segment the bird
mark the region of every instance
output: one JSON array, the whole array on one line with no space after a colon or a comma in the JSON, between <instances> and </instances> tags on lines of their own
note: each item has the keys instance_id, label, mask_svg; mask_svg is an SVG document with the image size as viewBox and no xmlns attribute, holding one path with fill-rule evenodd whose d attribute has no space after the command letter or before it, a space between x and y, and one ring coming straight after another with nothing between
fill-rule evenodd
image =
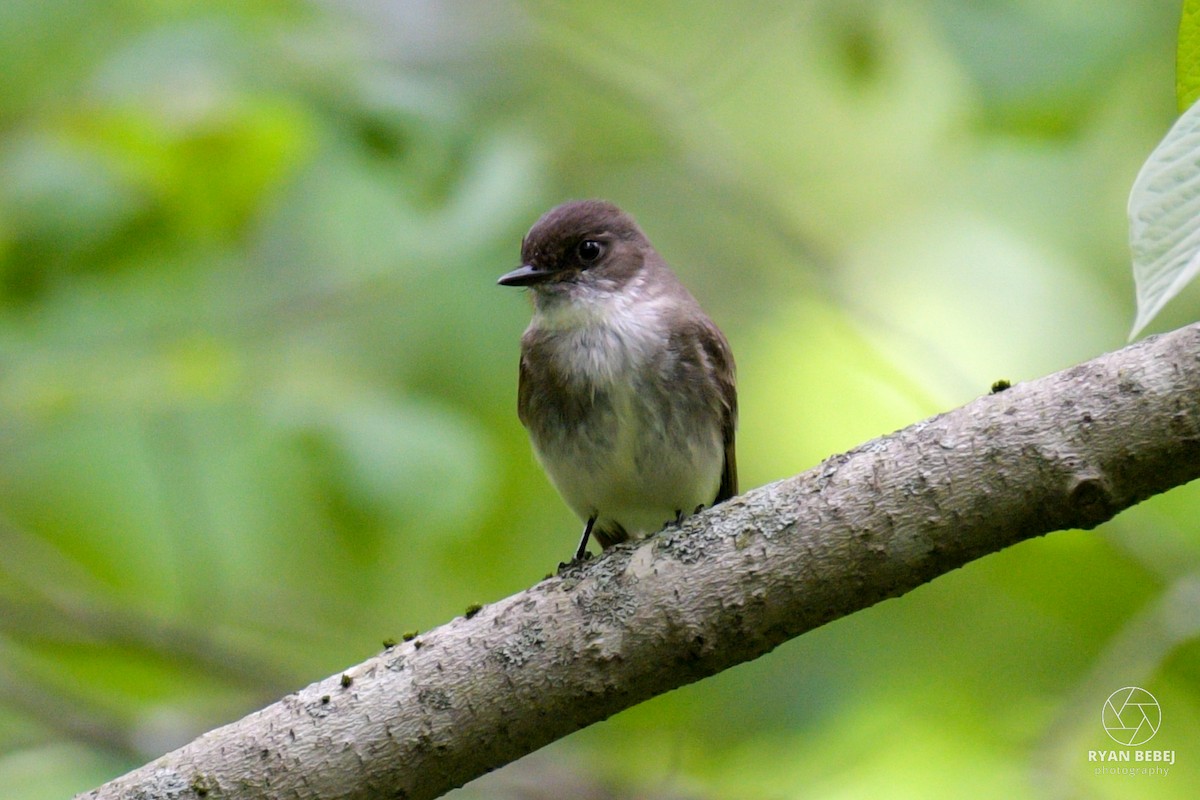
<instances>
[{"instance_id":1,"label":"bird","mask_svg":"<svg viewBox=\"0 0 1200 800\"><path fill-rule=\"evenodd\" d=\"M529 434L534 454L563 500L585 525L573 559L585 559L590 536L603 548L651 534L737 494L735 439L738 418L735 363L729 341L673 272L632 217L613 204L599 199L561 203L538 218L521 242L521 266L498 278L501 286L527 287L532 298L533 316L521 338L517 414Z\"/></svg>"}]
</instances>

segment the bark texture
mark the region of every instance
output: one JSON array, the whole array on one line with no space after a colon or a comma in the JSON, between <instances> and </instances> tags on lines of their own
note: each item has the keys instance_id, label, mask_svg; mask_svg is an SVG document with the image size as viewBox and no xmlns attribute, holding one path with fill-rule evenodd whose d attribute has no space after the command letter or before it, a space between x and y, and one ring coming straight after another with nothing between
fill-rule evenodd
<instances>
[{"instance_id":1,"label":"bark texture","mask_svg":"<svg viewBox=\"0 0 1200 800\"><path fill-rule=\"evenodd\" d=\"M327 678L80 797L98 800L145 798L432 798L556 739L642 701L761 655L804 631L904 592L987 553L1057 529L1094 527L1126 507L1200 476L1200 325L1192 325L1032 382L1015 386L833 457L803 474L754 490L646 540L625 545L387 651L338 675Z\"/></svg>"}]
</instances>

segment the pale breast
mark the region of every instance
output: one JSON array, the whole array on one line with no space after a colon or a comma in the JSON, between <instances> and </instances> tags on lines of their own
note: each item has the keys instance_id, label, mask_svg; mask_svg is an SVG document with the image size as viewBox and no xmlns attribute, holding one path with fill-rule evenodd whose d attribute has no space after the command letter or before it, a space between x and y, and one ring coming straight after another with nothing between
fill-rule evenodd
<instances>
[{"instance_id":1,"label":"pale breast","mask_svg":"<svg viewBox=\"0 0 1200 800\"><path fill-rule=\"evenodd\" d=\"M570 507L583 519L598 514L600 526L614 522L633 536L656 531L679 512L690 513L698 506L711 503L719 486L724 454L720 420L703 397L696 396L703 389L681 373L676 355L667 346L669 334L655 309L635 309L614 304L607 315L589 313L564 326L561 319L535 319L523 341L522 418L528 428L539 460Z\"/></svg>"}]
</instances>

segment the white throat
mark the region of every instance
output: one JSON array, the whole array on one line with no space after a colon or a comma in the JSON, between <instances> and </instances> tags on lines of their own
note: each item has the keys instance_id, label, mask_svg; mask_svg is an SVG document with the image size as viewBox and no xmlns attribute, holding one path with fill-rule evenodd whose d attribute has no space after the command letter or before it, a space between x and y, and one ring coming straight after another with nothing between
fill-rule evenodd
<instances>
[{"instance_id":1,"label":"white throat","mask_svg":"<svg viewBox=\"0 0 1200 800\"><path fill-rule=\"evenodd\" d=\"M594 383L609 384L628 379L630 371L645 362L651 354L661 352L666 344L665 306L667 299L660 295L645 299L642 289L643 277L639 277L619 291L605 291L594 288L584 296L565 297L536 309L530 327L552 335L551 342L556 355L561 359L565 372Z\"/></svg>"}]
</instances>

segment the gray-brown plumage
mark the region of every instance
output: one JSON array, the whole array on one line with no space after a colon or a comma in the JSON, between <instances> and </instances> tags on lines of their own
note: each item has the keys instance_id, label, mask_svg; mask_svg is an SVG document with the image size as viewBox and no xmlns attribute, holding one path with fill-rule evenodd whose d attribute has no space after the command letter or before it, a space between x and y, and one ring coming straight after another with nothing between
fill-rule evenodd
<instances>
[{"instance_id":1,"label":"gray-brown plumage","mask_svg":"<svg viewBox=\"0 0 1200 800\"><path fill-rule=\"evenodd\" d=\"M664 262L632 218L610 203L595 200L568 203L554 208L537 221L522 242L522 266L499 279L502 285L531 287L534 307L533 319L522 337L518 413L529 432L536 456L565 501L586 524L576 557L583 557L590 533L604 546L653 533L668 523L737 494L735 435L737 412L734 360L726 338Z\"/></svg>"}]
</instances>

